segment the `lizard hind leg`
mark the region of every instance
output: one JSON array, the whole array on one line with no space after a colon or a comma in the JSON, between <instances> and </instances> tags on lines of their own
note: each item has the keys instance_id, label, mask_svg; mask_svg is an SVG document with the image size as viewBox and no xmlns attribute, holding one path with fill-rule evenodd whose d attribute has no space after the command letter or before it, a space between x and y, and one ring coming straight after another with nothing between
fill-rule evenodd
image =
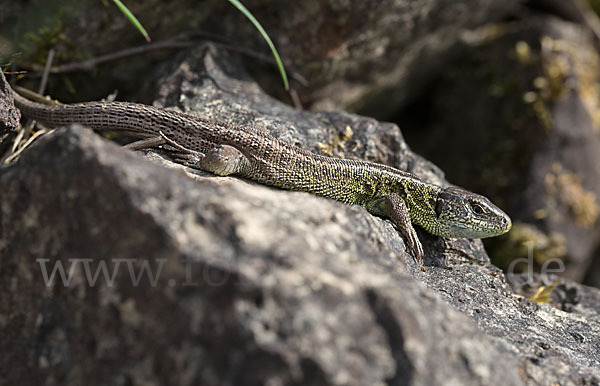
<instances>
[{"instance_id":1,"label":"lizard hind leg","mask_svg":"<svg viewBox=\"0 0 600 386\"><path fill-rule=\"evenodd\" d=\"M229 145L220 145L207 152L205 156L198 163L197 167L203 170L222 176L233 175L231 174L243 175L250 169L251 165L250 161L241 151L234 147Z\"/></svg>"},{"instance_id":2,"label":"lizard hind leg","mask_svg":"<svg viewBox=\"0 0 600 386\"><path fill-rule=\"evenodd\" d=\"M249 160L243 153L233 146L227 145L219 145L211 149L205 154L201 152L189 149L168 138L162 131L160 135L165 142L172 147L173 158L187 166L209 172L217 175L224 176L235 174L243 174L250 169L251 164Z\"/></svg>"}]
</instances>

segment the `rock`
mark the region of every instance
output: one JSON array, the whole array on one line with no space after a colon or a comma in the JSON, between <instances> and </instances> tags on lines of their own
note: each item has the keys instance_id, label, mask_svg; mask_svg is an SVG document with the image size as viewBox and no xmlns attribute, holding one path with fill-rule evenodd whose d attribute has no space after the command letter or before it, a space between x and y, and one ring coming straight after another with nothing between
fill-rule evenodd
<instances>
[{"instance_id":1,"label":"rock","mask_svg":"<svg viewBox=\"0 0 600 386\"><path fill-rule=\"evenodd\" d=\"M501 271L491 266L480 241L446 240L420 233L427 253L426 266L421 270L405 252L402 240L388 221L371 216L363 209L303 193L274 189L231 177L217 177L172 164L158 152L145 152L150 160L126 151L79 126L48 134L24 152L18 163L0 169L0 279L6 286L0 301L0 379L9 384L90 384L314 385L547 384L592 384L600 382L600 355L598 351L600 294L598 290L567 282L569 294L555 304L537 305L514 293ZM442 182L438 169L409 151L396 126L348 114L297 112L265 96L229 58L209 47L194 50L165 70L158 103L241 124L254 124L310 150L318 150L317 141L333 142L324 149L340 155L386 161L412 171L429 180ZM53 284L46 285L60 263L67 284L56 270Z\"/></svg>"},{"instance_id":2,"label":"rock","mask_svg":"<svg viewBox=\"0 0 600 386\"><path fill-rule=\"evenodd\" d=\"M389 225L361 210L307 194L275 190L233 178L200 177L194 182L179 167L174 170L155 165L117 147L78 127L46 137L25 153L19 163L2 171L2 271L11 291L3 297L4 323L1 352L11 352L0 368L12 370L1 378L40 384L49 379L92 384L163 383L231 384L378 384L387 380L411 378L422 383L438 383L449 377L468 384L475 373L490 377L512 372L512 384L520 383L512 362L501 357L498 348L481 356L479 342L487 339L481 331L473 335L473 322L415 284L399 259L400 249L386 246ZM48 276L59 261L67 271L79 264L68 287L62 285L57 274L55 286L45 286L44 271ZM102 274L93 287L87 283L85 264L89 264L90 278L105 263L110 273L116 272L115 286L108 285ZM457 328L451 338L431 331L436 317L447 323L453 319ZM422 356L423 345L436 345L435 355ZM156 282L140 273L145 268L153 273ZM432 374L426 369L435 365L446 369ZM417 310L429 314L427 318L415 317ZM406 360L415 354L423 363ZM426 306L418 299L428 299Z\"/></svg>"},{"instance_id":3,"label":"rock","mask_svg":"<svg viewBox=\"0 0 600 386\"><path fill-rule=\"evenodd\" d=\"M520 384L514 363L490 342L487 349L479 343L490 340L472 322L410 279L397 249L385 245L386 224L362 210L306 194L278 191L232 178L201 177L196 183L181 171L154 165L103 141L78 127L47 137L22 157L19 164L2 171L3 252L2 269L11 291L3 296L4 323L1 352L9 353L0 367L9 370L2 379L41 384L53 379L75 384L179 383L214 384L380 384L387 380L439 383L448 378L469 385L477 375L490 380L510 373L508 384ZM71 267L89 265L90 278L103 263L117 275L113 287L100 277L94 287L88 284L84 269L75 270L71 284L65 288L58 279L54 287L45 287L43 268L49 274L59 261L68 272ZM134 283L145 265L157 282L145 277ZM454 331L451 336L433 327L440 322ZM20 179L26 172L32 179Z\"/></svg>"},{"instance_id":4,"label":"rock","mask_svg":"<svg viewBox=\"0 0 600 386\"><path fill-rule=\"evenodd\" d=\"M1 70L0 72L0 156L6 152L11 144L14 137L15 137L21 116L19 110L14 106L13 99L10 88Z\"/></svg>"}]
</instances>

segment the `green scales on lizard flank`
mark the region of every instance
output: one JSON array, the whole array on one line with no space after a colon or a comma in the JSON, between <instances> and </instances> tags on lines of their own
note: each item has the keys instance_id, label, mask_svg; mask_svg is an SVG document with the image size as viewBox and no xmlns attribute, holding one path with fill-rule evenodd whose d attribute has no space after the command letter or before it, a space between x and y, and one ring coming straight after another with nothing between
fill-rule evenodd
<instances>
[{"instance_id":1,"label":"green scales on lizard flank","mask_svg":"<svg viewBox=\"0 0 600 386\"><path fill-rule=\"evenodd\" d=\"M280 188L308 192L350 204L362 205L372 214L389 218L403 235L413 256L421 262L423 250L412 224L416 224L434 235L453 238L480 238L497 236L511 229L511 219L485 197L455 187L443 188L423 181L409 173L387 166L370 162L322 156L296 147L255 129L231 126L223 123L209 121L187 114L135 103L121 102L93 102L73 104L44 104L31 101L13 92L16 105L24 115L54 127L77 123L96 129L116 130L138 139L147 146L165 145L175 158L186 165L219 175L235 175Z\"/></svg>"}]
</instances>

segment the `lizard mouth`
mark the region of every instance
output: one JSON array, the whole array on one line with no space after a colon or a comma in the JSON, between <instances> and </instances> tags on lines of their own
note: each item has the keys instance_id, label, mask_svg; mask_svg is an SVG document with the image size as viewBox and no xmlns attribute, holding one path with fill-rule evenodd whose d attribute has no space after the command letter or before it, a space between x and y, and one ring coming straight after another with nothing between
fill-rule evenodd
<instances>
[{"instance_id":1,"label":"lizard mouth","mask_svg":"<svg viewBox=\"0 0 600 386\"><path fill-rule=\"evenodd\" d=\"M498 236L507 232L511 229L512 225L511 219L506 214L498 221L480 221L467 224L465 223L458 223L454 222L446 224L448 237L455 238L485 238ZM478 224L478 226L474 226L474 224Z\"/></svg>"}]
</instances>

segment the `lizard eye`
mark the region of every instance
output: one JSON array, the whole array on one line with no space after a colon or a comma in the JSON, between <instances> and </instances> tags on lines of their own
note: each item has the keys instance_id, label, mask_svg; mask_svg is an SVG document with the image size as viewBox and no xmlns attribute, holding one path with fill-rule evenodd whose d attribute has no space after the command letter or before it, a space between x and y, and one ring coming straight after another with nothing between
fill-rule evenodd
<instances>
[{"instance_id":1,"label":"lizard eye","mask_svg":"<svg viewBox=\"0 0 600 386\"><path fill-rule=\"evenodd\" d=\"M479 214L483 214L483 209L479 204L473 203L472 202L471 207L472 211L476 214L481 215Z\"/></svg>"}]
</instances>

